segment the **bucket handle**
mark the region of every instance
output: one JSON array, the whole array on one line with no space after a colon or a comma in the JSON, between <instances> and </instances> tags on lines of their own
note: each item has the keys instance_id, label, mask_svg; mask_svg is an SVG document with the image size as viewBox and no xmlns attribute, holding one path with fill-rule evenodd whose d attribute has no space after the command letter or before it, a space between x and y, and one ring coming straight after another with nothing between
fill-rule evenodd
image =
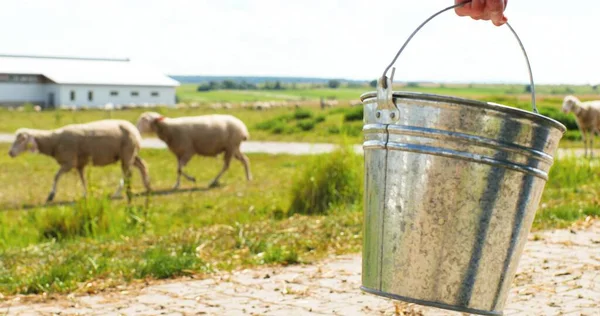
<instances>
[{"instance_id":1,"label":"bucket handle","mask_svg":"<svg viewBox=\"0 0 600 316\"><path fill-rule=\"evenodd\" d=\"M378 83L378 96L387 101L391 100L391 87L395 71L392 67L413 36L428 22L440 14L446 11L459 7L461 7L468 3L472 2L472 0L468 0L448 7L436 13L423 22L409 37L396 55L391 63L387 67ZM529 73L531 90L533 112L537 114L539 113L536 105L535 88L530 62L524 46L516 32L508 22L504 23L507 25L518 41L527 63ZM387 79L387 73L391 67L392 71L391 78ZM386 91L389 85L390 91Z\"/></svg>"}]
</instances>

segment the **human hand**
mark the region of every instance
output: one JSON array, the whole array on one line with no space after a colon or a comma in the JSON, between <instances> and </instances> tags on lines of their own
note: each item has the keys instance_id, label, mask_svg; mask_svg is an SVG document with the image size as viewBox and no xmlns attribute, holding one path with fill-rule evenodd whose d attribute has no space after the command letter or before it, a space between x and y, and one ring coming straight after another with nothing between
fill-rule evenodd
<instances>
[{"instance_id":1,"label":"human hand","mask_svg":"<svg viewBox=\"0 0 600 316\"><path fill-rule=\"evenodd\" d=\"M475 20L491 20L495 26L500 26L507 22L507 18L503 15L506 8L508 0L472 0L471 2L459 7L455 8L455 11L458 16L469 16ZM466 0L455 0L455 4L463 3Z\"/></svg>"}]
</instances>

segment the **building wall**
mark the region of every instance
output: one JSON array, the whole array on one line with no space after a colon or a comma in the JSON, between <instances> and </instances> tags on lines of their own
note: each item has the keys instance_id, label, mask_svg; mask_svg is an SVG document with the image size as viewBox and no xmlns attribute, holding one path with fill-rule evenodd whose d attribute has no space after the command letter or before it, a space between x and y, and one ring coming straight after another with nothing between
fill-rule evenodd
<instances>
[{"instance_id":1,"label":"building wall","mask_svg":"<svg viewBox=\"0 0 600 316\"><path fill-rule=\"evenodd\" d=\"M2 82L0 85L0 104L18 105L24 103L30 102L36 104L45 105L47 98L47 85L39 83L20 83Z\"/></svg>"},{"instance_id":2,"label":"building wall","mask_svg":"<svg viewBox=\"0 0 600 316\"><path fill-rule=\"evenodd\" d=\"M145 87L123 86L107 86L85 85L57 85L56 105L99 107L103 106L108 103L124 105L131 104L145 104L143 103L171 106L175 104L175 87ZM90 101L88 93L92 92L92 97ZM74 92L74 101L71 97L72 92ZM132 92L137 92L137 96L132 94ZM116 91L117 95L110 95ZM158 92L157 96L151 95Z\"/></svg>"}]
</instances>

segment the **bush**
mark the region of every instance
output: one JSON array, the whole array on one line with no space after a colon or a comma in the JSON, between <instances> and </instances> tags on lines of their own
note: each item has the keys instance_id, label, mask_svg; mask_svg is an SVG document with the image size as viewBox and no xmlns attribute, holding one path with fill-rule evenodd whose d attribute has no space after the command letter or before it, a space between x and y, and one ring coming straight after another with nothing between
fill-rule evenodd
<instances>
[{"instance_id":1,"label":"bush","mask_svg":"<svg viewBox=\"0 0 600 316\"><path fill-rule=\"evenodd\" d=\"M568 130L578 130L578 127L575 118L573 114L565 114L559 109L551 107L540 107L539 110L540 114L551 118L560 122L567 127Z\"/></svg>"},{"instance_id":2,"label":"bush","mask_svg":"<svg viewBox=\"0 0 600 316\"><path fill-rule=\"evenodd\" d=\"M286 129L286 123L282 121L278 121L271 129L272 133L277 134L283 134Z\"/></svg>"},{"instance_id":3,"label":"bush","mask_svg":"<svg viewBox=\"0 0 600 316\"><path fill-rule=\"evenodd\" d=\"M305 119L297 122L297 127L304 131L308 131L313 130L316 124L312 119Z\"/></svg>"},{"instance_id":4,"label":"bush","mask_svg":"<svg viewBox=\"0 0 600 316\"><path fill-rule=\"evenodd\" d=\"M344 121L348 122L353 121L362 121L364 113L363 112L363 107L354 107L354 108L347 110L345 114L344 115Z\"/></svg>"},{"instance_id":5,"label":"bush","mask_svg":"<svg viewBox=\"0 0 600 316\"><path fill-rule=\"evenodd\" d=\"M292 188L292 202L288 214L291 215L296 213L309 215L316 214L326 214L332 207L350 205L359 202L362 198L362 173L360 156L355 154L351 146L340 148L332 153L313 157L311 162L306 165L305 169L300 172Z\"/></svg>"},{"instance_id":6,"label":"bush","mask_svg":"<svg viewBox=\"0 0 600 316\"><path fill-rule=\"evenodd\" d=\"M338 88L339 86L340 88L341 82L338 80L329 80L328 83L328 87L334 89Z\"/></svg>"},{"instance_id":7,"label":"bush","mask_svg":"<svg viewBox=\"0 0 600 316\"><path fill-rule=\"evenodd\" d=\"M294 118L298 120L310 118L312 118L313 114L311 111L304 109L297 109L294 114Z\"/></svg>"},{"instance_id":8,"label":"bush","mask_svg":"<svg viewBox=\"0 0 600 316\"><path fill-rule=\"evenodd\" d=\"M258 130L273 130L277 128L280 128L293 118L292 116L288 115L282 115L273 119L261 122L255 125Z\"/></svg>"},{"instance_id":9,"label":"bush","mask_svg":"<svg viewBox=\"0 0 600 316\"><path fill-rule=\"evenodd\" d=\"M568 130L563 137L563 139L573 141L582 141L582 137L581 133L577 130Z\"/></svg>"}]
</instances>

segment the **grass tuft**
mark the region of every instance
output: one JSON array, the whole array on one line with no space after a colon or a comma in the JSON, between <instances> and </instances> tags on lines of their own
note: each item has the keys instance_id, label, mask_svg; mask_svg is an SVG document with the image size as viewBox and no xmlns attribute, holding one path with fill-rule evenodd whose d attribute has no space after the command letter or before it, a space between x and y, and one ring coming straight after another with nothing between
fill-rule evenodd
<instances>
[{"instance_id":1,"label":"grass tuft","mask_svg":"<svg viewBox=\"0 0 600 316\"><path fill-rule=\"evenodd\" d=\"M339 205L350 205L361 200L362 196L362 173L360 156L356 155L350 146L343 146L331 154L315 156L305 167L299 174L292 188L292 201L288 214L303 214L307 215L320 214L325 214L333 207Z\"/></svg>"},{"instance_id":2,"label":"grass tuft","mask_svg":"<svg viewBox=\"0 0 600 316\"><path fill-rule=\"evenodd\" d=\"M161 248L153 248L148 250L143 254L143 258L138 269L136 271L135 277L138 278L153 277L157 279L163 279L191 274L192 270L201 263L192 250L185 247L180 248L182 249L172 250Z\"/></svg>"},{"instance_id":3,"label":"grass tuft","mask_svg":"<svg viewBox=\"0 0 600 316\"><path fill-rule=\"evenodd\" d=\"M44 239L53 239L60 240L69 239L75 237L94 237L106 233L110 228L114 229L117 227L110 227L113 221L108 214L111 208L110 200L106 199L99 199L91 198L88 200L80 200L72 207L63 207L48 209L42 212L38 221L39 225L40 236Z\"/></svg>"}]
</instances>

